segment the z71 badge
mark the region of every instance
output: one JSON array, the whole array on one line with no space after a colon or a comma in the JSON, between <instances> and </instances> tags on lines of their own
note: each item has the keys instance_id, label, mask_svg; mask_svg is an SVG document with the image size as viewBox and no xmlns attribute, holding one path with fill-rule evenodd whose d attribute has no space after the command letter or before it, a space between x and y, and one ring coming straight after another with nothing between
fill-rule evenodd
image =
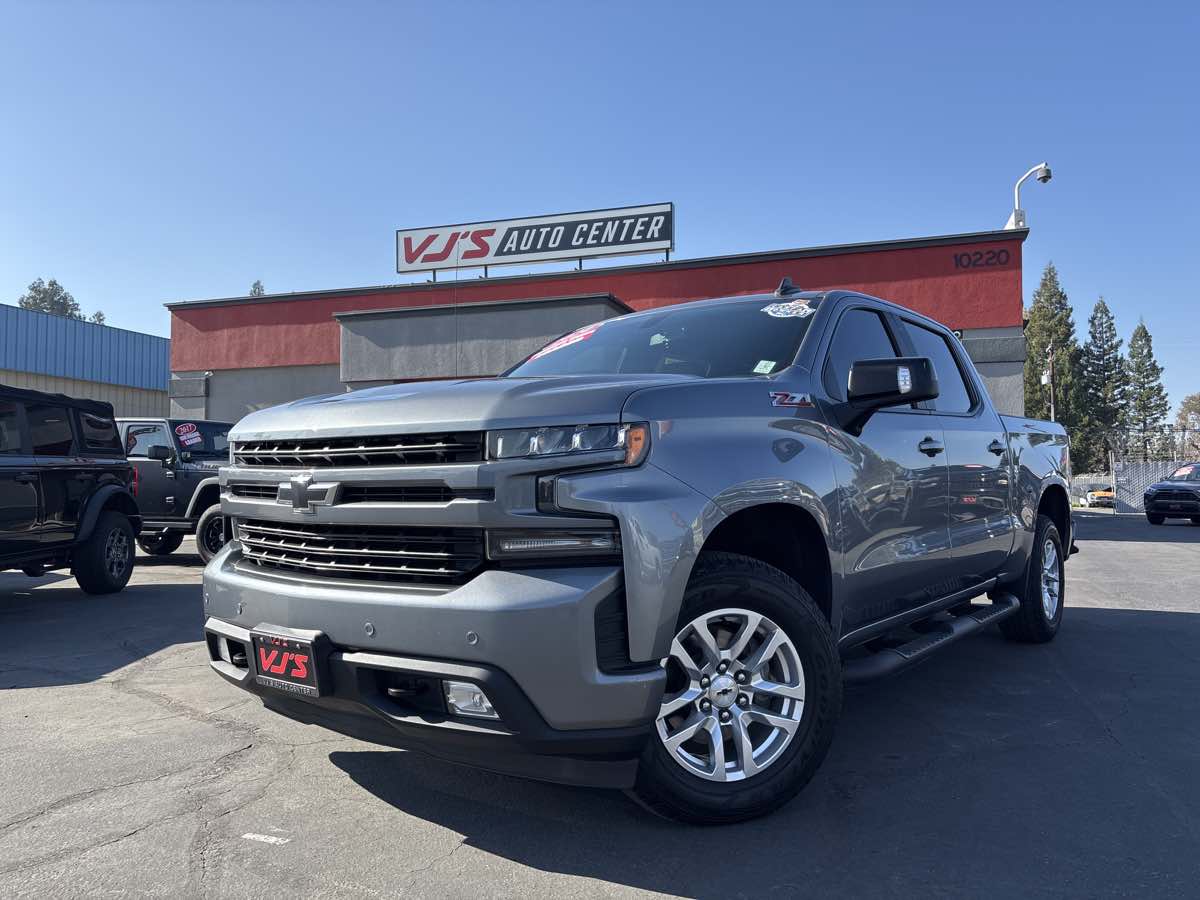
<instances>
[{"instance_id":1,"label":"z71 badge","mask_svg":"<svg viewBox=\"0 0 1200 900\"><path fill-rule=\"evenodd\" d=\"M769 392L773 406L778 407L785 407L798 408L813 407L809 394L778 391Z\"/></svg>"}]
</instances>

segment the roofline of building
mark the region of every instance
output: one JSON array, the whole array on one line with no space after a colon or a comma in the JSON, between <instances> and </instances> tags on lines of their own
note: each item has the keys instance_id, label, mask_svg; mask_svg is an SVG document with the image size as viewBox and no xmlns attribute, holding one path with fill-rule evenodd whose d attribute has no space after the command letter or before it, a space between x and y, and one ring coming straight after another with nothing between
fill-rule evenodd
<instances>
[{"instance_id":1,"label":"roofline of building","mask_svg":"<svg viewBox=\"0 0 1200 900\"><path fill-rule=\"evenodd\" d=\"M87 319L76 319L69 316L48 312L44 310L31 309L19 306L20 304L0 303L0 305L18 310L23 314L52 317L56 319L62 319L79 324L128 333L139 336L151 338L169 343L171 338L150 333L108 324L94 322Z\"/></svg>"},{"instance_id":2,"label":"roofline of building","mask_svg":"<svg viewBox=\"0 0 1200 900\"><path fill-rule=\"evenodd\" d=\"M450 312L482 308L489 309L552 303L569 303L591 301L602 301L610 303L625 313L634 312L633 308L609 292L492 301L480 301L451 305L440 304L346 311L333 313L333 318L338 319L349 318L384 317L407 313Z\"/></svg>"},{"instance_id":3,"label":"roofline of building","mask_svg":"<svg viewBox=\"0 0 1200 900\"><path fill-rule=\"evenodd\" d=\"M1029 233L1027 228L964 233L959 234L767 251L597 268L472 279L466 282L433 281L352 288L346 288L208 299L172 301L163 304L168 310L317 299L351 295L356 296L383 293L416 293L441 290L452 286L473 287L498 283L513 284L586 276L646 271L673 271L714 266L726 266L859 253L875 252L1016 239L1023 242Z\"/></svg>"}]
</instances>

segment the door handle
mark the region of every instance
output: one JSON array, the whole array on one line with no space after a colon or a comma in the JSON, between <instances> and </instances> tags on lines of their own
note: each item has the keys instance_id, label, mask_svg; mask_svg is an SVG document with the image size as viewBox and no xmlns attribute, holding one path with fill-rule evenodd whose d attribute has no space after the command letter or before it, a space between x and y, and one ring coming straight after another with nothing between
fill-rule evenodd
<instances>
[{"instance_id":1,"label":"door handle","mask_svg":"<svg viewBox=\"0 0 1200 900\"><path fill-rule=\"evenodd\" d=\"M938 455L944 451L944 444L930 437L927 437L918 443L918 447L919 451L931 457Z\"/></svg>"},{"instance_id":2,"label":"door handle","mask_svg":"<svg viewBox=\"0 0 1200 900\"><path fill-rule=\"evenodd\" d=\"M34 484L37 479L36 473L22 472L13 477L15 482L21 484Z\"/></svg>"},{"instance_id":3,"label":"door handle","mask_svg":"<svg viewBox=\"0 0 1200 900\"><path fill-rule=\"evenodd\" d=\"M1006 445L998 439L994 439L988 446L988 451L999 456L1004 454L1006 450Z\"/></svg>"}]
</instances>

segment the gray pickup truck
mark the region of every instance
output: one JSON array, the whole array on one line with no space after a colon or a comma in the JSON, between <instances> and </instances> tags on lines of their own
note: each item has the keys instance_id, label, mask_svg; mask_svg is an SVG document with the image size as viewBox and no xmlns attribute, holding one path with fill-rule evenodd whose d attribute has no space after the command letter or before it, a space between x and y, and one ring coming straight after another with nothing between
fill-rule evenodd
<instances>
[{"instance_id":1,"label":"gray pickup truck","mask_svg":"<svg viewBox=\"0 0 1200 900\"><path fill-rule=\"evenodd\" d=\"M233 538L204 572L205 631L212 669L286 716L387 745L426 751L452 761L562 783L624 788L657 813L689 822L731 822L767 813L793 797L813 775L831 743L845 683L894 673L995 622L1013 641L1049 642L1063 620L1064 562L1072 545L1067 434L1056 424L998 415L959 341L942 326L897 305L852 292L797 292L786 279L776 293L683 304L608 320L564 335L497 378L401 384L300 401L251 414L231 431L231 462L220 474L222 504Z\"/></svg>"}]
</instances>

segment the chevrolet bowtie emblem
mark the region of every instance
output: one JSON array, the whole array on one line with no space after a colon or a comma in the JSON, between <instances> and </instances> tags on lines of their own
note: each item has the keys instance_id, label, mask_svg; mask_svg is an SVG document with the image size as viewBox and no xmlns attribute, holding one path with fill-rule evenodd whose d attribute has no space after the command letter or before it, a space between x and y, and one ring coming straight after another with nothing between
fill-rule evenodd
<instances>
[{"instance_id":1,"label":"chevrolet bowtie emblem","mask_svg":"<svg viewBox=\"0 0 1200 900\"><path fill-rule=\"evenodd\" d=\"M294 513L301 514L313 514L317 505L329 505L338 485L334 483L313 484L311 475L293 476L288 482L279 484L277 492L277 502L281 504L290 504Z\"/></svg>"}]
</instances>

